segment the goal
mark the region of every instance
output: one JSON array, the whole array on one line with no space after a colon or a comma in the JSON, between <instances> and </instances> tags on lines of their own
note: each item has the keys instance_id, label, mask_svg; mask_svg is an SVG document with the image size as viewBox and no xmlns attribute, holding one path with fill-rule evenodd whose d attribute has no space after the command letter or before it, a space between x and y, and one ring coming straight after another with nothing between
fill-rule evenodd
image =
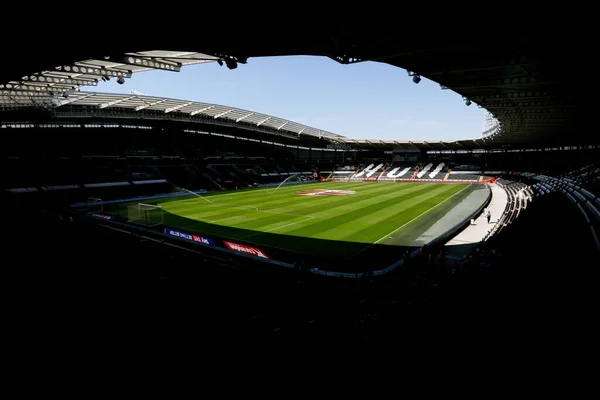
<instances>
[{"instance_id":1,"label":"goal","mask_svg":"<svg viewBox=\"0 0 600 400\"><path fill-rule=\"evenodd\" d=\"M86 210L91 213L98 212L103 212L103 203L101 198L98 198L88 197Z\"/></svg>"},{"instance_id":2,"label":"goal","mask_svg":"<svg viewBox=\"0 0 600 400\"><path fill-rule=\"evenodd\" d=\"M138 203L139 204L128 206L128 222L130 222L146 226L151 227L163 224L163 210L160 206Z\"/></svg>"}]
</instances>

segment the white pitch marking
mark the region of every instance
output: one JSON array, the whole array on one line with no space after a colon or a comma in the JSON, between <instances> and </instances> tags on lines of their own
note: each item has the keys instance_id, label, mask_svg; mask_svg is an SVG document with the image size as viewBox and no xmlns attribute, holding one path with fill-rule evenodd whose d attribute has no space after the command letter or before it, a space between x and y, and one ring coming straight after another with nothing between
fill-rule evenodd
<instances>
[{"instance_id":1,"label":"white pitch marking","mask_svg":"<svg viewBox=\"0 0 600 400\"><path fill-rule=\"evenodd\" d=\"M372 244L376 244L404 227L420 217L425 214L436 208L450 199L457 195L470 186L466 186L466 187L457 192L451 196L422 213L412 219L401 226L395 229L391 232L385 235Z\"/></svg>"},{"instance_id":2,"label":"white pitch marking","mask_svg":"<svg viewBox=\"0 0 600 400\"><path fill-rule=\"evenodd\" d=\"M303 216L305 215L291 213L281 212L272 211L266 210L258 210L260 209L252 210L246 208L242 210L249 211L263 213L277 214L281 215L294 216ZM194 219L194 216L204 214L204 211L198 213L188 214L185 217L192 219ZM236 206L218 205L215 207L236 208L240 208ZM211 223L224 218L217 218L217 219L207 222L208 221L198 220L198 221L210 223ZM214 206L216 205L211 205Z\"/></svg>"},{"instance_id":3,"label":"white pitch marking","mask_svg":"<svg viewBox=\"0 0 600 400\"><path fill-rule=\"evenodd\" d=\"M311 216L307 218L296 222L295 222L269 229L263 232L268 232L272 231L286 227L298 224L299 223L310 220L316 218L315 216Z\"/></svg>"},{"instance_id":4,"label":"white pitch marking","mask_svg":"<svg viewBox=\"0 0 600 400\"><path fill-rule=\"evenodd\" d=\"M241 240L268 232L269 232L286 227L291 226L316 218L315 216L311 216L302 220L287 224L273 228L264 231L260 231L246 236L239 238Z\"/></svg>"},{"instance_id":5,"label":"white pitch marking","mask_svg":"<svg viewBox=\"0 0 600 400\"><path fill-rule=\"evenodd\" d=\"M391 237L396 232L412 222L421 216L429 212L461 192L470 186L466 186L466 187L434 206L417 216L412 219L406 223L387 234L382 237L375 242L370 244L351 256L354 257L361 253L365 251L382 240Z\"/></svg>"}]
</instances>

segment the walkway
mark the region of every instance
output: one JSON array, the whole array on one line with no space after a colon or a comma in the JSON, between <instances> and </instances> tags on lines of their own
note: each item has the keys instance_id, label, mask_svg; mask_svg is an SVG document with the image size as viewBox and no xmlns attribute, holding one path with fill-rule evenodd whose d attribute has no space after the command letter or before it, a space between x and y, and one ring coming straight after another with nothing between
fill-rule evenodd
<instances>
[{"instance_id":1,"label":"walkway","mask_svg":"<svg viewBox=\"0 0 600 400\"><path fill-rule=\"evenodd\" d=\"M446 244L445 252L449 255L460 258L465 255L475 246L483 240L487 233L491 230L502 215L505 209L508 199L506 191L501 187L495 184L490 184L492 195L491 201L486 209L482 214L475 218L474 224L468 226L456 236ZM489 225L485 217L487 210L491 211L491 219Z\"/></svg>"},{"instance_id":2,"label":"walkway","mask_svg":"<svg viewBox=\"0 0 600 400\"><path fill-rule=\"evenodd\" d=\"M410 246L420 247L428 243L437 238L456 226L460 224L473 213L473 209L478 208L487 202L490 195L489 189L484 185L478 184L474 184L470 193L450 210L441 216L437 217L437 221L430 226L428 230L421 234Z\"/></svg>"}]
</instances>

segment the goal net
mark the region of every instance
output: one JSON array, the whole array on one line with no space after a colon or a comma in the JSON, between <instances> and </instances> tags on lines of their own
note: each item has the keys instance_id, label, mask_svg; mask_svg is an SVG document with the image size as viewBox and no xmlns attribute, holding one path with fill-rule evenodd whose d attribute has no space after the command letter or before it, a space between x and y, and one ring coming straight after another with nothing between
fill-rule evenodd
<instances>
[{"instance_id":1,"label":"goal net","mask_svg":"<svg viewBox=\"0 0 600 400\"><path fill-rule=\"evenodd\" d=\"M128 206L128 222L130 222L150 227L159 225L163 224L163 210L160 206L138 203L139 204Z\"/></svg>"},{"instance_id":2,"label":"goal net","mask_svg":"<svg viewBox=\"0 0 600 400\"><path fill-rule=\"evenodd\" d=\"M103 212L103 203L101 198L98 198L88 197L87 202L87 208L86 206L87 211L91 213L96 212Z\"/></svg>"}]
</instances>

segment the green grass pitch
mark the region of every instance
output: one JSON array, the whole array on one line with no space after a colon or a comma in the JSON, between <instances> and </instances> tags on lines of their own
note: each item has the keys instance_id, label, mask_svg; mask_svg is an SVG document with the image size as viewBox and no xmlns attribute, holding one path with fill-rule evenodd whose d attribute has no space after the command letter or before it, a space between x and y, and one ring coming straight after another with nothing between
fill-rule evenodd
<instances>
[{"instance_id":1,"label":"green grass pitch","mask_svg":"<svg viewBox=\"0 0 600 400\"><path fill-rule=\"evenodd\" d=\"M460 184L371 182L321 182L282 186L278 189L265 188L217 193L200 197L192 196L158 199L152 202L163 207L165 226L211 237L218 237L269 248L335 259L347 260L375 246L408 246L470 192L470 185ZM343 190L356 192L348 195L313 196L296 194L305 190Z\"/></svg>"}]
</instances>

